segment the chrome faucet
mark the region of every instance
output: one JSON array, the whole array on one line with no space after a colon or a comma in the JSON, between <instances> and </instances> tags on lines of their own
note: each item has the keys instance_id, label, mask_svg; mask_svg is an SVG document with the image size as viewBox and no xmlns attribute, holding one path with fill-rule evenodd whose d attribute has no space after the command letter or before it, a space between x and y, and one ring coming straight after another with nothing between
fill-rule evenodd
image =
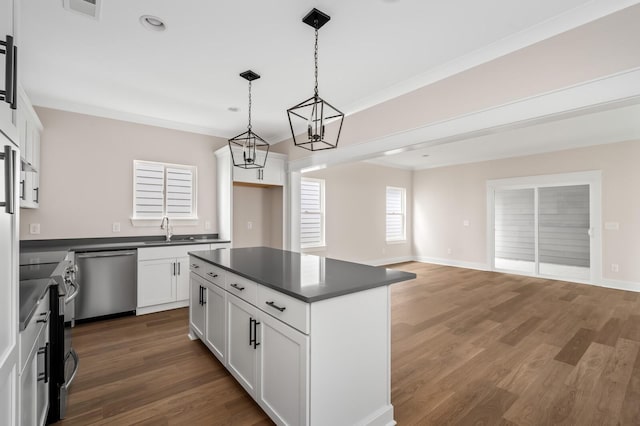
<instances>
[{"instance_id":1,"label":"chrome faucet","mask_svg":"<svg viewBox=\"0 0 640 426\"><path fill-rule=\"evenodd\" d=\"M162 219L161 225L161 229L165 229L166 231L166 242L170 241L172 236L173 236L171 229L170 222L170 220L168 216L164 216Z\"/></svg>"}]
</instances>

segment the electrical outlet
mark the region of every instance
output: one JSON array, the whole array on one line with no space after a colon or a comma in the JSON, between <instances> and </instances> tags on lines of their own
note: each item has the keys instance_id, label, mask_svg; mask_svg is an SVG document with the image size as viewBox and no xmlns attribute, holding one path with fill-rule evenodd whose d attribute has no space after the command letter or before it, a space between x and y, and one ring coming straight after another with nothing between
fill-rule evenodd
<instances>
[{"instance_id":1,"label":"electrical outlet","mask_svg":"<svg viewBox=\"0 0 640 426\"><path fill-rule=\"evenodd\" d=\"M450 254L448 255L452 254L452 249L450 248L447 249L447 254Z\"/></svg>"},{"instance_id":2,"label":"electrical outlet","mask_svg":"<svg viewBox=\"0 0 640 426\"><path fill-rule=\"evenodd\" d=\"M619 265L617 264L611 264L611 271L617 273L619 272Z\"/></svg>"},{"instance_id":3,"label":"electrical outlet","mask_svg":"<svg viewBox=\"0 0 640 426\"><path fill-rule=\"evenodd\" d=\"M112 225L112 231L113 233L117 233L121 231L120 223L118 222L114 222Z\"/></svg>"},{"instance_id":4,"label":"electrical outlet","mask_svg":"<svg viewBox=\"0 0 640 426\"><path fill-rule=\"evenodd\" d=\"M247 224L247 228L248 230L252 230L253 226L253 223L250 221L248 221Z\"/></svg>"},{"instance_id":5,"label":"electrical outlet","mask_svg":"<svg viewBox=\"0 0 640 426\"><path fill-rule=\"evenodd\" d=\"M605 229L607 230L618 231L619 229L619 223L617 222L605 222Z\"/></svg>"},{"instance_id":6,"label":"electrical outlet","mask_svg":"<svg viewBox=\"0 0 640 426\"><path fill-rule=\"evenodd\" d=\"M469 220L464 220L463 222L463 226L465 227L469 227Z\"/></svg>"},{"instance_id":7,"label":"electrical outlet","mask_svg":"<svg viewBox=\"0 0 640 426\"><path fill-rule=\"evenodd\" d=\"M211 222L209 221L205 221L204 226L205 230L210 230L211 228Z\"/></svg>"},{"instance_id":8,"label":"electrical outlet","mask_svg":"<svg viewBox=\"0 0 640 426\"><path fill-rule=\"evenodd\" d=\"M32 223L34 224L30 224L29 231L30 229L30 234L35 235L40 234L40 224L38 223Z\"/></svg>"}]
</instances>

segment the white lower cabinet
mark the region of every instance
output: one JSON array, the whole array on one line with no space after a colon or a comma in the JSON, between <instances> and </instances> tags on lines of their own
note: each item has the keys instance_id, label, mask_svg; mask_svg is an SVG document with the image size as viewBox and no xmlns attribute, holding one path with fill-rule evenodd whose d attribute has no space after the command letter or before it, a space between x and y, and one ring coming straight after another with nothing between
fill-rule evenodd
<instances>
[{"instance_id":1,"label":"white lower cabinet","mask_svg":"<svg viewBox=\"0 0 640 426\"><path fill-rule=\"evenodd\" d=\"M163 247L138 248L137 281L137 307L136 312L138 315L188 306L190 294L189 285L189 259L188 252L195 251L209 250L211 245L174 245Z\"/></svg>"},{"instance_id":2,"label":"white lower cabinet","mask_svg":"<svg viewBox=\"0 0 640 426\"><path fill-rule=\"evenodd\" d=\"M205 302L205 343L219 360L224 364L226 361L226 337L227 333L225 325L227 302L227 296L225 291L214 284L205 284L206 289Z\"/></svg>"},{"instance_id":3,"label":"white lower cabinet","mask_svg":"<svg viewBox=\"0 0 640 426\"><path fill-rule=\"evenodd\" d=\"M307 424L308 412L308 396L309 336L294 329L267 314L262 313L259 318L260 323L258 361L259 382L258 403L277 424L298 425Z\"/></svg>"},{"instance_id":4,"label":"white lower cabinet","mask_svg":"<svg viewBox=\"0 0 640 426\"><path fill-rule=\"evenodd\" d=\"M190 310L189 308L190 326L191 332L195 334L197 337L202 339L204 335L205 325L205 305L203 302L203 288L205 288L205 280L192 272L190 280Z\"/></svg>"},{"instance_id":5,"label":"white lower cabinet","mask_svg":"<svg viewBox=\"0 0 640 426\"><path fill-rule=\"evenodd\" d=\"M257 309L251 305L234 296L229 294L227 298L227 306L228 354L227 367L231 373L252 397L256 398L256 393L258 377L257 369L258 341L258 331Z\"/></svg>"}]
</instances>

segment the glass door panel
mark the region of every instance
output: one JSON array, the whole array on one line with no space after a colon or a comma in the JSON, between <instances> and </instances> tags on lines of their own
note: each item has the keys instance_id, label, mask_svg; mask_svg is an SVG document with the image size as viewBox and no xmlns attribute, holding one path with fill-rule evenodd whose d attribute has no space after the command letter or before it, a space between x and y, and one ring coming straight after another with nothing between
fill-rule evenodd
<instances>
[{"instance_id":1,"label":"glass door panel","mask_svg":"<svg viewBox=\"0 0 640 426\"><path fill-rule=\"evenodd\" d=\"M496 269L534 274L536 270L535 262L535 188L519 189L495 190L495 215L494 219L495 245L495 255L494 264Z\"/></svg>"},{"instance_id":2,"label":"glass door panel","mask_svg":"<svg viewBox=\"0 0 640 426\"><path fill-rule=\"evenodd\" d=\"M539 274L561 278L574 278L588 280L590 276L591 241L590 234L590 208L589 185L574 185L572 186L544 187L538 189L538 242Z\"/></svg>"}]
</instances>

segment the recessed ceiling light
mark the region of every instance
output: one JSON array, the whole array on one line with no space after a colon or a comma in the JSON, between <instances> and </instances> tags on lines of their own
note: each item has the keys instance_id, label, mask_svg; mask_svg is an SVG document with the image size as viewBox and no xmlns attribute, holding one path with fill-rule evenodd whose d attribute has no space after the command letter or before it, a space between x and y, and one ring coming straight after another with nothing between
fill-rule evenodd
<instances>
[{"instance_id":1,"label":"recessed ceiling light","mask_svg":"<svg viewBox=\"0 0 640 426\"><path fill-rule=\"evenodd\" d=\"M240 109L237 107L228 107L228 111L234 112L238 112Z\"/></svg>"},{"instance_id":2,"label":"recessed ceiling light","mask_svg":"<svg viewBox=\"0 0 640 426\"><path fill-rule=\"evenodd\" d=\"M139 18L140 23L147 29L154 31L159 31L157 32L165 31L167 27L163 20L155 16L149 15L144 15Z\"/></svg>"}]
</instances>

